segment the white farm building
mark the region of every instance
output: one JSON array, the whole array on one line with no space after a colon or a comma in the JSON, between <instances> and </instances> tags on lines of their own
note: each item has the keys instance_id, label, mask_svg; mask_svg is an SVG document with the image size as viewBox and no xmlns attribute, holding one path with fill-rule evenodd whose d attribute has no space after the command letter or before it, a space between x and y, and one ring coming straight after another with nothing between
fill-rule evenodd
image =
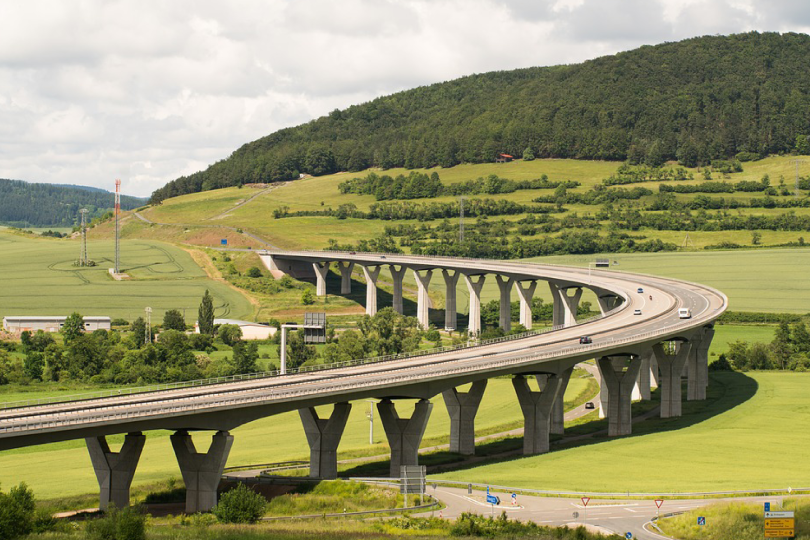
<instances>
[{"instance_id":1,"label":"white farm building","mask_svg":"<svg viewBox=\"0 0 810 540\"><path fill-rule=\"evenodd\" d=\"M242 333L242 339L247 340L264 340L273 336L276 332L277 328L266 324L232 319L214 319L214 325L217 326L226 324L239 326ZM199 334L199 323L195 322L194 332Z\"/></svg>"},{"instance_id":2,"label":"white farm building","mask_svg":"<svg viewBox=\"0 0 810 540\"><path fill-rule=\"evenodd\" d=\"M12 333L19 333L25 331L35 332L41 330L45 332L58 332L62 327L67 317L65 316L7 316L3 318L3 326L6 331ZM100 329L111 330L111 318L98 316L84 316L83 318L85 331L90 332Z\"/></svg>"}]
</instances>

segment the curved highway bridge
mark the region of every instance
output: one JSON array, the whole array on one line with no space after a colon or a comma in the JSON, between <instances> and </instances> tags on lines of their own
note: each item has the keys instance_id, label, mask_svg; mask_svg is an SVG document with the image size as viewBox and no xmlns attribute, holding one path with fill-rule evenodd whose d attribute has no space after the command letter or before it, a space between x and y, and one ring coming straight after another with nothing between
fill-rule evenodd
<instances>
[{"instance_id":1,"label":"curved highway bridge","mask_svg":"<svg viewBox=\"0 0 810 540\"><path fill-rule=\"evenodd\" d=\"M418 286L417 315L421 324L428 327L428 284L440 273L446 288L445 328L456 329L456 289L462 277L469 291L469 333L480 333L480 294L485 280L494 277L500 289L500 326L509 331L513 289L520 299L520 324L531 329L531 302L539 281L546 281L554 301L554 330L469 348L348 367L121 396L0 409L0 450L80 438L85 438L100 487L102 509L112 502L120 507L129 504L129 488L145 441L144 430L173 429L171 439L187 489L186 511L205 511L216 505L216 490L233 441L231 429L256 419L298 409L310 447L310 475L333 479L337 474L337 449L353 400L375 398L391 451L391 476L399 476L399 465L416 465L419 445L432 409L429 399L441 392L451 419L451 451L474 454L474 421L488 378L510 374L524 417L524 454L548 452L549 434L563 432L563 394L575 364L596 358L602 381L602 406L608 418L610 436L627 435L631 429L631 401L634 396L649 400L651 379L661 387L661 417L681 415L681 375L688 376L688 399L705 399L708 380L708 350L713 334L713 322L727 307L727 297L713 288L676 280L615 272L516 262L358 253L267 251L259 255L276 277L286 273L303 278L315 278L319 295L326 295L326 278L333 263L341 275L341 294L350 294L354 265L360 266L367 282L366 313L377 312L377 281L382 269L388 267L394 285L393 309L403 312L402 282L406 271L411 270ZM577 307L584 288L596 293L602 316L579 324L576 319ZM208 452L197 452L188 432L196 430L215 430ZM395 404L400 399L418 400L411 418L399 418ZM111 452L104 437L125 432L127 436L120 452ZM335 404L330 418L319 418L314 406ZM689 308L692 318L680 319L678 308ZM581 335L591 336L593 343L579 344ZM536 378L538 391L529 386L527 378ZM471 383L470 390L462 393L456 388Z\"/></svg>"}]
</instances>

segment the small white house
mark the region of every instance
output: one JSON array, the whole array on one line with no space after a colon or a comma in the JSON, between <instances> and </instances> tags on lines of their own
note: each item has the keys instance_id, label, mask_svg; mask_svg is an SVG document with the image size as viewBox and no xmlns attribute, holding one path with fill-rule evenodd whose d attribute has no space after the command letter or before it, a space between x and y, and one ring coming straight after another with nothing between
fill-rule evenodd
<instances>
[{"instance_id":1,"label":"small white house","mask_svg":"<svg viewBox=\"0 0 810 540\"><path fill-rule=\"evenodd\" d=\"M41 330L45 332L58 332L62 327L67 317L65 316L6 316L3 320L3 326L5 330L11 333L20 333L24 331L28 331L35 332ZM85 331L90 332L100 329L107 330L111 329L111 317L89 316L83 317Z\"/></svg>"},{"instance_id":2,"label":"small white house","mask_svg":"<svg viewBox=\"0 0 810 540\"><path fill-rule=\"evenodd\" d=\"M242 339L247 340L264 340L273 336L276 332L277 328L267 324L231 319L214 319L214 326L229 324L239 326L242 332ZM194 333L200 333L199 327L199 323L195 322Z\"/></svg>"}]
</instances>

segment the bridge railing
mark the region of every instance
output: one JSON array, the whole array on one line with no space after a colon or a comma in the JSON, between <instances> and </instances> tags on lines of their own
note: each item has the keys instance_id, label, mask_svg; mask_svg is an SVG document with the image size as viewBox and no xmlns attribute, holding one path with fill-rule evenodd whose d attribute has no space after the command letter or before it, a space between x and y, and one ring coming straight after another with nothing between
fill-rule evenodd
<instances>
[{"instance_id":1,"label":"bridge railing","mask_svg":"<svg viewBox=\"0 0 810 540\"><path fill-rule=\"evenodd\" d=\"M289 399L307 395L311 391L298 385L253 389L248 393L237 394L226 389L206 393L207 401L202 403L198 400L176 401L172 403L160 402L118 407L105 407L95 415L87 413L87 409L78 409L49 414L47 419L32 418L28 419L12 419L0 425L0 433L9 433L36 429L63 428L67 426L102 421L106 422L136 418L141 419L152 417L169 416L186 412L200 412L206 409L229 408L282 399ZM626 343L642 343L663 335L677 335L681 329L693 329L696 325L687 321L666 328L622 338L612 338L585 345L574 346L559 350L507 358L488 359L487 368L499 369L520 364L528 364L547 359L582 356L593 351L607 350ZM465 373L474 366L467 364L441 368L441 363L434 366L430 374L431 378L441 378ZM403 370L398 374L392 372L386 373L386 383L410 382L414 380L424 380L425 373ZM367 381L354 378L347 378L329 388L334 392L354 390L368 385ZM722 311L722 306L712 311Z\"/></svg>"},{"instance_id":2,"label":"bridge railing","mask_svg":"<svg viewBox=\"0 0 810 540\"><path fill-rule=\"evenodd\" d=\"M83 401L130 395L191 388L281 376L279 369L259 372L171 383L105 390L93 392L0 403L0 410L36 407L68 402ZM364 358L326 364L309 365L287 370L287 374L305 373L399 360L440 354L523 339L563 329L563 325L553 326L485 340L470 340L464 343L421 350L398 354ZM600 320L620 310L625 306L618 306L612 310L577 322L578 325Z\"/></svg>"}]
</instances>

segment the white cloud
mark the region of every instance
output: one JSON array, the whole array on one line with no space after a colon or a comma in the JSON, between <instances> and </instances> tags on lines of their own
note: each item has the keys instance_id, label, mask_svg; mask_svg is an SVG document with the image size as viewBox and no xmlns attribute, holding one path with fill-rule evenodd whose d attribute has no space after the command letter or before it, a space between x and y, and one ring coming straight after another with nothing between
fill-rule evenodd
<instances>
[{"instance_id":1,"label":"white cloud","mask_svg":"<svg viewBox=\"0 0 810 540\"><path fill-rule=\"evenodd\" d=\"M758 30L805 31L810 25L810 7L804 1L724 0L410 0L246 0L225 3L208 0L143 1L111 0L10 0L4 4L0 30L0 177L59 183L78 183L111 188L116 177L122 178L127 193L146 195L166 182L224 158L241 145L272 132L377 96L472 73L575 62L631 48L698 35Z\"/></svg>"}]
</instances>

